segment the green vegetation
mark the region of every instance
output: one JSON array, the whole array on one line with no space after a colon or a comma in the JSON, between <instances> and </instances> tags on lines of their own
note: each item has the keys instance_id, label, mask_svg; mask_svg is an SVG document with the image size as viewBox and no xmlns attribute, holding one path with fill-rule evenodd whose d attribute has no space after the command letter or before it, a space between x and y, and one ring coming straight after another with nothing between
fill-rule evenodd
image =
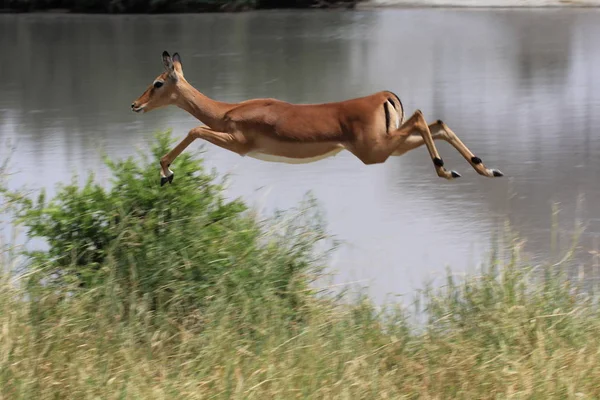
<instances>
[{"instance_id":1,"label":"green vegetation","mask_svg":"<svg viewBox=\"0 0 600 400\"><path fill-rule=\"evenodd\" d=\"M51 10L60 10L83 13L151 13L194 12L237 11L252 9L279 8L303 8L354 7L357 0L8 0L3 2L2 6L6 10L20 12Z\"/></svg>"},{"instance_id":2,"label":"green vegetation","mask_svg":"<svg viewBox=\"0 0 600 400\"><path fill-rule=\"evenodd\" d=\"M49 248L29 254L32 265L19 275L3 273L0 287L0 399L92 398L286 399L461 398L599 398L600 392L600 321L595 297L585 294L552 267L539 274L521 261L516 240L505 263L500 255L480 274L458 282L449 277L441 288L426 287L415 302L427 317L423 324L415 323L408 309L398 304L378 308L365 297L352 300L315 289L311 282L321 274L328 241L315 205L310 202L262 221L240 201L225 201L217 177L204 170L200 157L187 151L174 162L175 182L162 188L158 184L158 160L171 142L168 134L160 134L150 156L118 162L106 160L115 177L109 189L99 186L91 176L85 185L65 184L49 202L43 195L35 200L4 189L4 204L33 237L44 238ZM10 249L5 249L1 263L4 270L13 269Z\"/></svg>"}]
</instances>

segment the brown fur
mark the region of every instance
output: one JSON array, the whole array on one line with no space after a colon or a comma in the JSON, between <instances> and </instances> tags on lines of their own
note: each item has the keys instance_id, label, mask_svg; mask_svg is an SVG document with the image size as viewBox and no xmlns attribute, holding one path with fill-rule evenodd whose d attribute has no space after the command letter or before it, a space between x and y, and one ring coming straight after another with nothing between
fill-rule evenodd
<instances>
[{"instance_id":1,"label":"brown fur","mask_svg":"<svg viewBox=\"0 0 600 400\"><path fill-rule=\"evenodd\" d=\"M172 58L164 51L163 60L165 70L132 105L132 110L146 112L169 105L175 105L189 112L206 125L192 129L187 136L161 160L161 173L165 176L173 175L168 166L194 139L201 138L230 151L266 160L298 163L315 161L335 154L344 149L350 151L365 164L384 163L390 155L400 155L423 145L427 147L438 175L447 179L458 177L458 173L446 170L433 142L437 138L447 141L461 153L478 173L485 176L500 176L499 171L487 169L468 149L448 127L440 121L428 126L421 112L417 110L408 120L404 121L405 114L400 98L390 91L382 91L367 96L336 102L317 104L294 104L271 98L249 100L238 103L226 103L213 100L199 92L185 80L180 57L176 52ZM153 87L156 81L164 83L158 88Z\"/></svg>"}]
</instances>

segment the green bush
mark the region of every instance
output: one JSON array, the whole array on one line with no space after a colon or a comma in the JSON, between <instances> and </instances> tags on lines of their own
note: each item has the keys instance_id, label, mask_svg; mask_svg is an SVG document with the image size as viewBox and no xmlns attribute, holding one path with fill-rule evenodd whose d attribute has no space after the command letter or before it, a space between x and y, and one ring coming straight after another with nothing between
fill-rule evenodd
<instances>
[{"instance_id":1,"label":"green bush","mask_svg":"<svg viewBox=\"0 0 600 400\"><path fill-rule=\"evenodd\" d=\"M279 213L271 220L260 222L240 200L226 201L223 195L223 188L214 175L205 171L201 159L188 150L173 162L175 181L161 188L159 184L159 160L173 144L168 132L158 136L150 157L142 154L137 160L132 157L121 161L105 160L113 175L110 189L96 182L92 174L81 187L74 178L72 183L60 186L55 197L48 201L43 190L36 200L14 193L5 193L11 198L18 221L27 229L29 237L42 239L48 246L47 250L28 253L35 278L45 281L47 287L92 288L114 279L128 296L132 293L148 299L153 309L165 306L201 307L215 297L226 303L250 296L260 301L273 296L285 300L292 310L299 301L297 293L306 288L308 280L303 276L315 267L315 245L325 238L317 214L307 212L315 209L311 204L303 205L297 218L285 224L283 230L277 228L279 221L289 214Z\"/></svg>"}]
</instances>

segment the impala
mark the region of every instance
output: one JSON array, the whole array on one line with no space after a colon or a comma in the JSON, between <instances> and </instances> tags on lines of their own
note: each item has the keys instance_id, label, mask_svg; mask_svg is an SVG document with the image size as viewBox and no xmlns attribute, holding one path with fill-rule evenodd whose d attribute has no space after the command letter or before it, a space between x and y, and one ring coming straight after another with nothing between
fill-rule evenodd
<instances>
[{"instance_id":1,"label":"impala","mask_svg":"<svg viewBox=\"0 0 600 400\"><path fill-rule=\"evenodd\" d=\"M382 91L366 96L343 101L319 104L294 104L271 98L247 100L239 103L227 103L214 100L204 95L187 82L183 73L181 57L177 52L172 57L165 50L162 55L164 70L130 107L135 112L146 112L169 105L175 105L186 111L206 125L191 129L186 137L160 160L161 172L161 186L173 180L173 172L169 168L174 159L180 154L196 139L203 139L222 148L239 154L267 161L294 163L307 163L333 156L343 150L349 151L366 165L383 163L391 156L398 156L423 145L427 148L438 176L450 180L462 176L455 171L446 169L433 140L444 140L454 147L480 175L488 177L499 177L504 175L499 170L486 168L481 159L473 154L450 128L440 120L428 125L421 111L417 111L406 121L403 106L398 96L389 91Z\"/></svg>"}]
</instances>

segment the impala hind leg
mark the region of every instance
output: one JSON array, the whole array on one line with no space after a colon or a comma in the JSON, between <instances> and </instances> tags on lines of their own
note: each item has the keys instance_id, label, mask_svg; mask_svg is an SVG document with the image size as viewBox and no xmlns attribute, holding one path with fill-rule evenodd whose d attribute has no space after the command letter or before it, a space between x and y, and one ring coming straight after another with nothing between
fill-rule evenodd
<instances>
[{"instance_id":1,"label":"impala hind leg","mask_svg":"<svg viewBox=\"0 0 600 400\"><path fill-rule=\"evenodd\" d=\"M417 110L408 120L395 131L390 132L386 150L387 154L386 158L398 150L404 147L414 145L414 135L419 135L427 148L438 176L450 180L460 177L459 173L453 170L447 170L444 166L444 162L439 153L434 143L434 139L427 123L421 111Z\"/></svg>"},{"instance_id":2,"label":"impala hind leg","mask_svg":"<svg viewBox=\"0 0 600 400\"><path fill-rule=\"evenodd\" d=\"M503 173L499 170L486 168L481 159L477 157L469 150L452 130L444 123L440 119L435 123L429 125L429 128L432 133L432 135L437 136L451 145L460 153L479 174L488 177L502 177Z\"/></svg>"},{"instance_id":3,"label":"impala hind leg","mask_svg":"<svg viewBox=\"0 0 600 400\"><path fill-rule=\"evenodd\" d=\"M168 153L162 157L160 161L161 171L161 178L160 183L162 187L164 184L173 182L174 172L169 169L172 162L196 139L203 139L222 148L235 152L239 154L244 154L247 150L248 145L245 139L242 135L238 135L227 133L214 131L206 127L197 127L192 129L182 141Z\"/></svg>"},{"instance_id":4,"label":"impala hind leg","mask_svg":"<svg viewBox=\"0 0 600 400\"><path fill-rule=\"evenodd\" d=\"M480 158L475 156L460 140L442 121L438 120L437 122L429 125L430 131L434 140L444 140L454 147L470 164L480 175L491 177L500 177L504 174L499 170L486 168ZM398 146L392 154L394 156L400 156L412 150L425 145L423 137L418 133L413 133L403 142Z\"/></svg>"},{"instance_id":5,"label":"impala hind leg","mask_svg":"<svg viewBox=\"0 0 600 400\"><path fill-rule=\"evenodd\" d=\"M366 165L385 162L391 155L397 151L404 152L409 150L402 150L408 146L417 145L412 148L425 144L429 152L438 176L450 180L461 176L455 171L449 171L444 167L444 163L439 154L434 144L433 138L424 117L420 110L418 110L396 130L383 137L376 135L365 141L358 143L354 143L347 148ZM416 134L420 135L423 142L415 143L414 139Z\"/></svg>"},{"instance_id":6,"label":"impala hind leg","mask_svg":"<svg viewBox=\"0 0 600 400\"><path fill-rule=\"evenodd\" d=\"M416 131L421 136L433 162L437 175L440 177L450 180L461 177L459 173L453 170L447 170L444 166L444 162L435 146L433 137L428 125L421 111L417 110L409 120L395 132L391 132L391 137L399 136L403 136L405 131L403 128L409 121L413 120L412 125L412 130L409 124L408 129L411 129L411 133ZM410 137L400 142L394 149L395 150L408 140Z\"/></svg>"}]
</instances>

